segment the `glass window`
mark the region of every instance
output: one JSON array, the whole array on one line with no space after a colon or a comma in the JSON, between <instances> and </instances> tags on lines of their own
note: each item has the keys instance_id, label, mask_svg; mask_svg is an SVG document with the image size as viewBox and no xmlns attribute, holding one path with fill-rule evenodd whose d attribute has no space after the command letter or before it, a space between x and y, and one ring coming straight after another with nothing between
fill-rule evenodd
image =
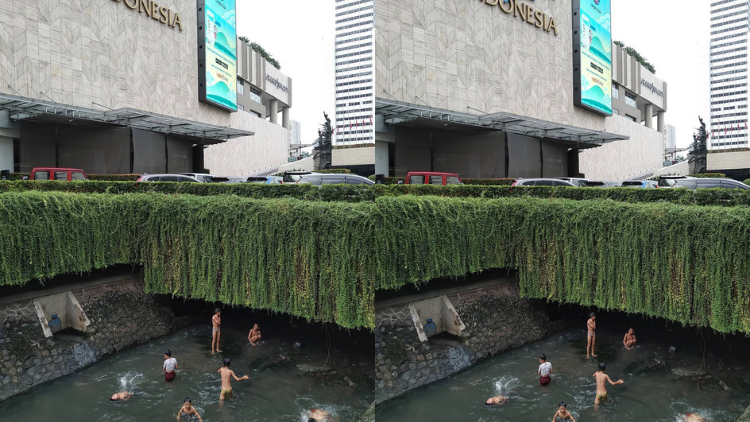
<instances>
[{"instance_id":1,"label":"glass window","mask_svg":"<svg viewBox=\"0 0 750 422\"><path fill-rule=\"evenodd\" d=\"M62 181L66 181L68 180L68 176L67 172L55 172L55 180Z\"/></svg>"},{"instance_id":2,"label":"glass window","mask_svg":"<svg viewBox=\"0 0 750 422\"><path fill-rule=\"evenodd\" d=\"M626 92L625 95L625 103L634 108L637 108L636 97L633 95Z\"/></svg>"},{"instance_id":3,"label":"glass window","mask_svg":"<svg viewBox=\"0 0 750 422\"><path fill-rule=\"evenodd\" d=\"M362 180L358 178L350 177L346 177L346 184L361 185L366 183Z\"/></svg>"},{"instance_id":4,"label":"glass window","mask_svg":"<svg viewBox=\"0 0 750 422\"><path fill-rule=\"evenodd\" d=\"M720 183L722 188L735 189L741 188L742 187L738 182L729 180L722 180Z\"/></svg>"},{"instance_id":5,"label":"glass window","mask_svg":"<svg viewBox=\"0 0 750 422\"><path fill-rule=\"evenodd\" d=\"M244 111L244 106L242 104L238 104L238 109L242 111Z\"/></svg>"},{"instance_id":6,"label":"glass window","mask_svg":"<svg viewBox=\"0 0 750 422\"><path fill-rule=\"evenodd\" d=\"M697 186L698 190L699 189L718 188L721 187L720 183L717 179L717 181L698 181Z\"/></svg>"},{"instance_id":7,"label":"glass window","mask_svg":"<svg viewBox=\"0 0 750 422\"><path fill-rule=\"evenodd\" d=\"M616 84L612 84L612 97L616 99L619 98L619 86Z\"/></svg>"},{"instance_id":8,"label":"glass window","mask_svg":"<svg viewBox=\"0 0 750 422\"><path fill-rule=\"evenodd\" d=\"M409 184L425 184L425 177L423 176L411 176L409 182Z\"/></svg>"},{"instance_id":9,"label":"glass window","mask_svg":"<svg viewBox=\"0 0 750 422\"><path fill-rule=\"evenodd\" d=\"M325 177L321 178L321 184L325 185L334 184L341 184L345 183L344 177Z\"/></svg>"},{"instance_id":10,"label":"glass window","mask_svg":"<svg viewBox=\"0 0 750 422\"><path fill-rule=\"evenodd\" d=\"M620 114L619 110L614 108L613 109L613 114L618 115Z\"/></svg>"},{"instance_id":11,"label":"glass window","mask_svg":"<svg viewBox=\"0 0 750 422\"><path fill-rule=\"evenodd\" d=\"M556 182L547 180L539 180L535 182L535 186L556 186Z\"/></svg>"},{"instance_id":12,"label":"glass window","mask_svg":"<svg viewBox=\"0 0 750 422\"><path fill-rule=\"evenodd\" d=\"M35 173L34 180L49 180L50 178L50 173L47 171L38 171Z\"/></svg>"},{"instance_id":13,"label":"glass window","mask_svg":"<svg viewBox=\"0 0 750 422\"><path fill-rule=\"evenodd\" d=\"M249 92L249 95L250 99L260 104L262 104L262 100L260 92L257 92L251 89Z\"/></svg>"},{"instance_id":14,"label":"glass window","mask_svg":"<svg viewBox=\"0 0 750 422\"><path fill-rule=\"evenodd\" d=\"M430 176L430 184L437 185L442 185L443 181L443 177L441 176Z\"/></svg>"},{"instance_id":15,"label":"glass window","mask_svg":"<svg viewBox=\"0 0 750 422\"><path fill-rule=\"evenodd\" d=\"M448 176L446 179L446 184L449 185L460 185L461 183L458 177L452 176Z\"/></svg>"},{"instance_id":16,"label":"glass window","mask_svg":"<svg viewBox=\"0 0 750 422\"><path fill-rule=\"evenodd\" d=\"M244 95L244 84L242 80L238 79L237 82L237 94L242 95Z\"/></svg>"},{"instance_id":17,"label":"glass window","mask_svg":"<svg viewBox=\"0 0 750 422\"><path fill-rule=\"evenodd\" d=\"M86 179L83 173L79 172L72 172L71 175L71 180L86 180Z\"/></svg>"},{"instance_id":18,"label":"glass window","mask_svg":"<svg viewBox=\"0 0 750 422\"><path fill-rule=\"evenodd\" d=\"M178 182L181 180L176 176L161 176L159 179L159 181L164 182Z\"/></svg>"}]
</instances>

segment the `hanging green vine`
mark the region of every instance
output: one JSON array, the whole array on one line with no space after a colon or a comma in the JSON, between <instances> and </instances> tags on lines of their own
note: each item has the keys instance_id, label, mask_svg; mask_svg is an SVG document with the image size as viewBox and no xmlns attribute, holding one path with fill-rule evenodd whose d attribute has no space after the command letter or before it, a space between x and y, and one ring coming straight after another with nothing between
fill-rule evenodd
<instances>
[{"instance_id":1,"label":"hanging green vine","mask_svg":"<svg viewBox=\"0 0 750 422\"><path fill-rule=\"evenodd\" d=\"M457 277L491 268L518 268L523 296L662 317L690 325L711 327L721 332L750 332L750 209L743 207L690 206L666 203L629 203L606 200L575 200L524 197L495 199L418 196L379 197L359 203L210 196L148 194L101 195L54 192L0 193L0 269L0 285L16 285L65 273L79 273L120 263L142 264L147 291L283 312L319 321L334 322L346 328L374 327L374 290L395 289L411 283L422 283L440 277Z\"/></svg>"}]
</instances>

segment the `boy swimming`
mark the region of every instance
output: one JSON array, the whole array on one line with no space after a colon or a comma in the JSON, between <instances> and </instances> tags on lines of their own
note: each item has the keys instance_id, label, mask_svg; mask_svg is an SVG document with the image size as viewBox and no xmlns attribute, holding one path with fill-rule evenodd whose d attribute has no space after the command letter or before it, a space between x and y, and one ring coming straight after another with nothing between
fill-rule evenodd
<instances>
[{"instance_id":1,"label":"boy swimming","mask_svg":"<svg viewBox=\"0 0 750 422\"><path fill-rule=\"evenodd\" d=\"M127 400L133 396L133 393L125 391L126 392L122 392L114 394L110 399L112 401L123 401Z\"/></svg>"},{"instance_id":2,"label":"boy swimming","mask_svg":"<svg viewBox=\"0 0 750 422\"><path fill-rule=\"evenodd\" d=\"M174 380L176 375L174 370L177 369L177 363L176 359L171 357L172 354L170 349L167 349L164 354L165 362L164 360L163 369L165 372L165 381L170 382Z\"/></svg>"},{"instance_id":3,"label":"boy swimming","mask_svg":"<svg viewBox=\"0 0 750 422\"><path fill-rule=\"evenodd\" d=\"M577 422L569 411L568 413L566 402L561 402L557 411L553 417L552 422L561 422L569 420L573 422Z\"/></svg>"},{"instance_id":4,"label":"boy swimming","mask_svg":"<svg viewBox=\"0 0 750 422\"><path fill-rule=\"evenodd\" d=\"M197 416L198 420L202 422L202 419L200 415L194 407L192 407L191 399L188 397L184 399L184 403L182 407L179 411L177 417L177 421L179 422L181 417L182 413L185 413L185 415L193 415Z\"/></svg>"},{"instance_id":5,"label":"boy swimming","mask_svg":"<svg viewBox=\"0 0 750 422\"><path fill-rule=\"evenodd\" d=\"M220 353L223 352L219 348L220 336L221 314L221 310L216 307L214 316L212 318L212 354L214 354L214 350Z\"/></svg>"},{"instance_id":6,"label":"boy swimming","mask_svg":"<svg viewBox=\"0 0 750 422\"><path fill-rule=\"evenodd\" d=\"M227 397L232 394L231 377L232 377L237 381L246 380L250 377L246 375L240 378L236 376L233 370L229 369L231 362L229 358L224 358L224 366L217 371L221 374L222 384L220 396L220 400L223 400Z\"/></svg>"},{"instance_id":7,"label":"boy swimming","mask_svg":"<svg viewBox=\"0 0 750 422\"><path fill-rule=\"evenodd\" d=\"M593 312L590 314L590 318L587 322L587 346L586 350L587 354L587 360L590 356L594 357L598 357L594 352L595 343L596 335L595 333L596 329L596 316Z\"/></svg>"},{"instance_id":8,"label":"boy swimming","mask_svg":"<svg viewBox=\"0 0 750 422\"><path fill-rule=\"evenodd\" d=\"M602 401L606 400L607 398L606 382L608 382L612 385L624 384L624 381L621 379L614 383L604 371L606 370L606 363L602 362L598 364L599 370L593 376L596 378L597 388L596 392L595 405L597 405Z\"/></svg>"},{"instance_id":9,"label":"boy swimming","mask_svg":"<svg viewBox=\"0 0 750 422\"><path fill-rule=\"evenodd\" d=\"M492 397L488 399L485 403L487 405L501 405L505 403L508 399L508 398L502 395L497 395L499 396Z\"/></svg>"},{"instance_id":10,"label":"boy swimming","mask_svg":"<svg viewBox=\"0 0 750 422\"><path fill-rule=\"evenodd\" d=\"M539 362L540 364L538 370L538 375L540 375L540 385L545 386L549 385L551 379L550 375L552 372L552 367L551 363L547 362L546 354L542 354L539 358Z\"/></svg>"}]
</instances>

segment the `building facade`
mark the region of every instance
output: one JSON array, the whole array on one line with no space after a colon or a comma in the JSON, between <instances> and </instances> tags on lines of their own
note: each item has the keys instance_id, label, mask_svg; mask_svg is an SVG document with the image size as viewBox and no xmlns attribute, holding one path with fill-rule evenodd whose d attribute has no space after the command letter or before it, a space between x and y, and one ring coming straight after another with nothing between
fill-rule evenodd
<instances>
[{"instance_id":1,"label":"building facade","mask_svg":"<svg viewBox=\"0 0 750 422\"><path fill-rule=\"evenodd\" d=\"M573 44L573 2L569 0L511 0L507 2L464 0L449 2L416 2L405 0L380 0L375 2L374 30L375 118L375 143L354 149L334 150L333 167L359 166L366 173L365 161L376 175L404 176L410 170L452 171L467 177L548 177L584 174L589 178L616 179L631 177L659 168L663 164L664 138L658 129L663 128L666 108L666 84L645 71L618 48L613 49L611 61L613 83L621 97L628 93L634 96L621 104L614 98L612 108L621 114L605 117L574 105L575 90L574 73L576 61Z\"/></svg>"},{"instance_id":2,"label":"building facade","mask_svg":"<svg viewBox=\"0 0 750 422\"><path fill-rule=\"evenodd\" d=\"M335 128L334 145L374 144L374 87L375 79L374 56L374 0L335 0L335 97Z\"/></svg>"},{"instance_id":3,"label":"building facade","mask_svg":"<svg viewBox=\"0 0 750 422\"><path fill-rule=\"evenodd\" d=\"M748 21L750 14L750 2L746 0L713 0L710 6L710 88L711 115L710 126L711 135L708 144L708 149L715 150L742 148L748 147L748 85L748 62L747 58L748 42Z\"/></svg>"},{"instance_id":4,"label":"building facade","mask_svg":"<svg viewBox=\"0 0 750 422\"><path fill-rule=\"evenodd\" d=\"M157 2L98 0L83 2L49 2L41 0L2 0L0 4L0 160L1 170L27 172L38 166L83 168L87 173L146 173L202 171L205 167L216 173L224 173L223 168L237 170L226 175L242 174L284 163L288 155L288 133L284 128L245 112L232 113L199 101L198 0L175 0L168 7L151 9L144 5ZM214 149L233 145L231 155ZM156 15L155 9L168 11L166 19Z\"/></svg>"}]
</instances>

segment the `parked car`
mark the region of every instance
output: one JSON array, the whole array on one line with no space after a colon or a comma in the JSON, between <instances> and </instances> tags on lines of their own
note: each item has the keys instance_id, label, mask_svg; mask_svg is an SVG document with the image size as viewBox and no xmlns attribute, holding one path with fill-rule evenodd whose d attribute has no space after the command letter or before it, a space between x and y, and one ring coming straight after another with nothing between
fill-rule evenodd
<instances>
[{"instance_id":1,"label":"parked car","mask_svg":"<svg viewBox=\"0 0 750 422\"><path fill-rule=\"evenodd\" d=\"M305 175L318 174L322 173L316 173L309 171L291 171L289 172L285 172L282 178L282 183L295 183L299 182L300 178Z\"/></svg>"},{"instance_id":2,"label":"parked car","mask_svg":"<svg viewBox=\"0 0 750 422\"><path fill-rule=\"evenodd\" d=\"M222 183L247 183L270 184L281 184L282 178L277 176L247 176L243 177L233 177Z\"/></svg>"},{"instance_id":3,"label":"parked car","mask_svg":"<svg viewBox=\"0 0 750 422\"><path fill-rule=\"evenodd\" d=\"M685 188L693 190L700 189L716 188L737 189L750 189L750 186L736 180L721 178L683 178L679 179L674 179L674 184L670 187L675 188Z\"/></svg>"},{"instance_id":4,"label":"parked car","mask_svg":"<svg viewBox=\"0 0 750 422\"><path fill-rule=\"evenodd\" d=\"M555 179L566 181L578 187L585 187L587 182L590 180L584 178L562 177L558 177Z\"/></svg>"},{"instance_id":5,"label":"parked car","mask_svg":"<svg viewBox=\"0 0 750 422\"><path fill-rule=\"evenodd\" d=\"M211 182L223 182L229 180L226 178L219 178L210 174L192 173L182 173L179 175L187 176L196 179L200 182L206 183ZM220 180L214 180L218 179Z\"/></svg>"},{"instance_id":6,"label":"parked car","mask_svg":"<svg viewBox=\"0 0 750 422\"><path fill-rule=\"evenodd\" d=\"M657 183L658 187L664 187L668 188L674 186L677 180L686 179L695 179L697 178L686 176L659 176Z\"/></svg>"},{"instance_id":7,"label":"parked car","mask_svg":"<svg viewBox=\"0 0 750 422\"><path fill-rule=\"evenodd\" d=\"M339 184L370 185L376 184L371 180L364 177L352 174L328 174L310 173L312 174L301 175L296 183L299 184L310 184L320 186L320 185Z\"/></svg>"},{"instance_id":8,"label":"parked car","mask_svg":"<svg viewBox=\"0 0 750 422\"><path fill-rule=\"evenodd\" d=\"M434 172L408 172L405 180L405 184L420 184L443 185L460 185L464 184L457 173Z\"/></svg>"},{"instance_id":9,"label":"parked car","mask_svg":"<svg viewBox=\"0 0 750 422\"><path fill-rule=\"evenodd\" d=\"M36 168L33 168L30 176L30 180L47 180L70 181L88 180L88 178L82 169L45 167L40 167Z\"/></svg>"},{"instance_id":10,"label":"parked car","mask_svg":"<svg viewBox=\"0 0 750 422\"><path fill-rule=\"evenodd\" d=\"M626 180L621 183L620 187L643 188L658 188L658 185L656 181L644 180Z\"/></svg>"},{"instance_id":11,"label":"parked car","mask_svg":"<svg viewBox=\"0 0 750 422\"><path fill-rule=\"evenodd\" d=\"M192 177L180 174L145 174L139 178L136 182L185 182L202 183L200 180Z\"/></svg>"},{"instance_id":12,"label":"parked car","mask_svg":"<svg viewBox=\"0 0 750 422\"><path fill-rule=\"evenodd\" d=\"M539 186L562 187L578 187L572 183L554 178L530 178L528 179L519 179L514 182L511 186Z\"/></svg>"},{"instance_id":13,"label":"parked car","mask_svg":"<svg viewBox=\"0 0 750 422\"><path fill-rule=\"evenodd\" d=\"M621 186L621 182L613 181L593 181L589 180L588 182L587 180L585 187L597 187L602 188L619 187Z\"/></svg>"}]
</instances>

